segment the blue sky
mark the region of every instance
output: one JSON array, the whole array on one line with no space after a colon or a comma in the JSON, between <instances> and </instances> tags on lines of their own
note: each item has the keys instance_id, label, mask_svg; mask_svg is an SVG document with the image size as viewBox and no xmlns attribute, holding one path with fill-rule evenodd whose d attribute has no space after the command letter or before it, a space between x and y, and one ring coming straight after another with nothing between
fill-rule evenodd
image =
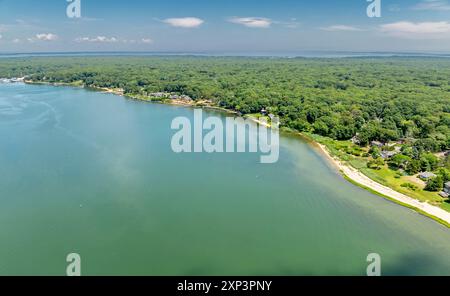
<instances>
[{"instance_id":1,"label":"blue sky","mask_svg":"<svg viewBox=\"0 0 450 296\"><path fill-rule=\"evenodd\" d=\"M81 18L67 18L66 10L69 3L65 0L0 0L0 52L77 51L135 51L255 53L291 53L310 50L349 51L417 51L450 52L450 0L381 0L382 14L380 18L369 18L365 12L369 3L365 0L243 0L236 1L214 0L81 0Z\"/></svg>"}]
</instances>

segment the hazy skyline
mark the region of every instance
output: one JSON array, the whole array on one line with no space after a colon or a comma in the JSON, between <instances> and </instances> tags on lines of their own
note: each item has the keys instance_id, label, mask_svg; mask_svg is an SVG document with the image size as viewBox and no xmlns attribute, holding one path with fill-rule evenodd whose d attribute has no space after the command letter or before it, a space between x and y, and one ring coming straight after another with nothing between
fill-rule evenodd
<instances>
[{"instance_id":1,"label":"hazy skyline","mask_svg":"<svg viewBox=\"0 0 450 296\"><path fill-rule=\"evenodd\" d=\"M97 51L217 52L291 52L313 50L348 51L415 51L450 52L450 0L382 0L382 14L380 18L368 18L366 8L370 3L365 0L334 1L330 0L305 1L301 0L243 0L234 4L223 0L212 0L183 1L179 0L153 1L133 1L81 0L81 18L67 18L66 9L69 3L65 0L0 0L0 52Z\"/></svg>"}]
</instances>

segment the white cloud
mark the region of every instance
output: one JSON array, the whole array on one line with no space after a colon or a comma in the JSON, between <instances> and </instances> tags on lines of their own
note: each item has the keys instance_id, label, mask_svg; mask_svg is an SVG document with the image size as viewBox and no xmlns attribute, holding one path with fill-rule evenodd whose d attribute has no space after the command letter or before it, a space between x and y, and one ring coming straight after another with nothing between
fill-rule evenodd
<instances>
[{"instance_id":1,"label":"white cloud","mask_svg":"<svg viewBox=\"0 0 450 296\"><path fill-rule=\"evenodd\" d=\"M359 31L364 31L361 29L356 27L345 25L331 25L333 26L323 27L322 26L321 30L328 31L333 31L331 32L338 31L354 31L352 32Z\"/></svg>"},{"instance_id":2,"label":"white cloud","mask_svg":"<svg viewBox=\"0 0 450 296\"><path fill-rule=\"evenodd\" d=\"M163 20L163 22L170 25L174 27L189 28L196 28L200 26L204 23L204 20L194 17L187 17L183 18L170 18Z\"/></svg>"},{"instance_id":3,"label":"white cloud","mask_svg":"<svg viewBox=\"0 0 450 296\"><path fill-rule=\"evenodd\" d=\"M401 5L396 4L392 4L388 6L388 11L393 12L400 12L402 10L400 6Z\"/></svg>"},{"instance_id":4,"label":"white cloud","mask_svg":"<svg viewBox=\"0 0 450 296\"><path fill-rule=\"evenodd\" d=\"M450 11L450 3L446 0L424 0L413 7L414 10L423 10L442 11Z\"/></svg>"},{"instance_id":5,"label":"white cloud","mask_svg":"<svg viewBox=\"0 0 450 296\"><path fill-rule=\"evenodd\" d=\"M296 18L292 18L288 21L274 21L271 23L275 24L280 25L286 28L294 29L299 27L300 25Z\"/></svg>"},{"instance_id":6,"label":"white cloud","mask_svg":"<svg viewBox=\"0 0 450 296\"><path fill-rule=\"evenodd\" d=\"M0 41L3 37L0 33Z\"/></svg>"},{"instance_id":7,"label":"white cloud","mask_svg":"<svg viewBox=\"0 0 450 296\"><path fill-rule=\"evenodd\" d=\"M11 42L16 43L20 43L21 41L22 40L15 38L17 39L15 39Z\"/></svg>"},{"instance_id":8,"label":"white cloud","mask_svg":"<svg viewBox=\"0 0 450 296\"><path fill-rule=\"evenodd\" d=\"M44 33L42 34L36 34L36 36L35 36L37 40L46 41L53 41L58 39L58 36L54 34L50 33Z\"/></svg>"},{"instance_id":9,"label":"white cloud","mask_svg":"<svg viewBox=\"0 0 450 296\"><path fill-rule=\"evenodd\" d=\"M446 21L438 22L426 22L416 23L404 21L403 22L399 22L382 25L380 26L380 30L385 33L389 34L393 36L398 37L417 39L432 39L439 38L450 37L450 23Z\"/></svg>"},{"instance_id":10,"label":"white cloud","mask_svg":"<svg viewBox=\"0 0 450 296\"><path fill-rule=\"evenodd\" d=\"M89 37L78 37L80 38L76 38L75 41L78 42L87 42L91 40Z\"/></svg>"},{"instance_id":11,"label":"white cloud","mask_svg":"<svg viewBox=\"0 0 450 296\"><path fill-rule=\"evenodd\" d=\"M142 37L141 42L145 44L149 44L153 43L153 40L149 38L143 38Z\"/></svg>"},{"instance_id":12,"label":"white cloud","mask_svg":"<svg viewBox=\"0 0 450 296\"><path fill-rule=\"evenodd\" d=\"M153 43L153 40L149 38L143 38L139 40L131 39L120 39L116 37L96 36L98 37L80 37L75 39L75 42L84 43L82 42L93 43L118 43L120 42L126 44L136 44L140 43L145 44L149 44Z\"/></svg>"},{"instance_id":13,"label":"white cloud","mask_svg":"<svg viewBox=\"0 0 450 296\"><path fill-rule=\"evenodd\" d=\"M272 25L273 21L271 19L259 17L244 17L238 18L240 17L237 17L229 19L229 22L246 26L246 27L255 28L268 28Z\"/></svg>"},{"instance_id":14,"label":"white cloud","mask_svg":"<svg viewBox=\"0 0 450 296\"><path fill-rule=\"evenodd\" d=\"M115 37L98 36L93 38L87 37L80 37L75 39L76 42L85 42L104 43L114 43L120 41Z\"/></svg>"}]
</instances>

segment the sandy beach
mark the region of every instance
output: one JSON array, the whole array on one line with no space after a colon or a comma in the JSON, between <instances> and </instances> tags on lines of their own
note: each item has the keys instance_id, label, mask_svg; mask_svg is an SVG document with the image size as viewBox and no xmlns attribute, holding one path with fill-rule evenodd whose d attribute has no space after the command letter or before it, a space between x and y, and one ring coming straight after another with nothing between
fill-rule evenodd
<instances>
[{"instance_id":1,"label":"sandy beach","mask_svg":"<svg viewBox=\"0 0 450 296\"><path fill-rule=\"evenodd\" d=\"M431 205L428 203L419 201L376 182L371 179L356 169L331 156L327 149L324 145L317 143L319 148L323 153L341 173L353 181L382 195L409 206L419 211L417 212L423 212L447 223L447 227L450 223L450 213L438 207Z\"/></svg>"}]
</instances>

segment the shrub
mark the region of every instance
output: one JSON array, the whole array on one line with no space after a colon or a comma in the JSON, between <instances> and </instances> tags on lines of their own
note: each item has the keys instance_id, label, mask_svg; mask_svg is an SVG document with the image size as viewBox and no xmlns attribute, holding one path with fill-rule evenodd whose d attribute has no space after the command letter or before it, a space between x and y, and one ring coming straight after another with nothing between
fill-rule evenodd
<instances>
[{"instance_id":1,"label":"shrub","mask_svg":"<svg viewBox=\"0 0 450 296\"><path fill-rule=\"evenodd\" d=\"M401 187L409 189L415 191L419 189L418 186L415 185L410 183L404 183L400 185L402 186Z\"/></svg>"},{"instance_id":2,"label":"shrub","mask_svg":"<svg viewBox=\"0 0 450 296\"><path fill-rule=\"evenodd\" d=\"M433 178L428 181L426 186L425 189L427 191L436 192L442 189L443 187L443 180L441 176L436 176L438 177Z\"/></svg>"},{"instance_id":3,"label":"shrub","mask_svg":"<svg viewBox=\"0 0 450 296\"><path fill-rule=\"evenodd\" d=\"M367 167L371 169L373 169L380 170L383 165L384 167L384 163L385 164L383 159L381 158L377 158L372 160L371 160L367 163Z\"/></svg>"}]
</instances>

